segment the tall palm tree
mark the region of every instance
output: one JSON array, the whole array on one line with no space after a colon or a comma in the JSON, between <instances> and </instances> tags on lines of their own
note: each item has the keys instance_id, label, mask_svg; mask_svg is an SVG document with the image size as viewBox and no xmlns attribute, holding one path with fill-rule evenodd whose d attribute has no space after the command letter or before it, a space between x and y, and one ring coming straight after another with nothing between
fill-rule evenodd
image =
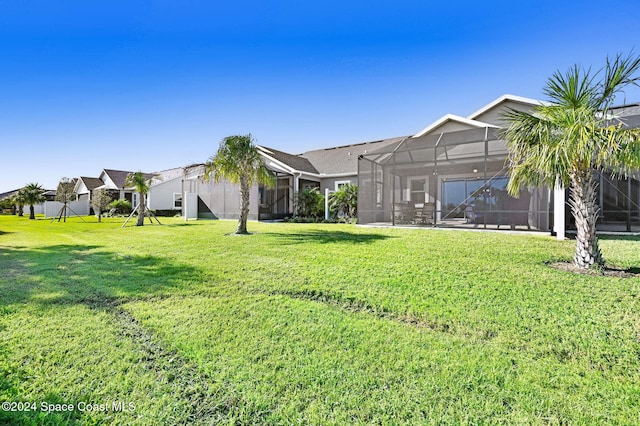
<instances>
[{"instance_id":1,"label":"tall palm tree","mask_svg":"<svg viewBox=\"0 0 640 426\"><path fill-rule=\"evenodd\" d=\"M126 186L135 188L139 195L138 216L136 226L144 226L144 221L146 209L146 195L149 191L150 187L150 180L147 175L144 174L140 171L134 173L130 173L127 177L125 183Z\"/></svg>"},{"instance_id":2,"label":"tall palm tree","mask_svg":"<svg viewBox=\"0 0 640 426\"><path fill-rule=\"evenodd\" d=\"M36 183L29 183L18 192L22 195L22 199L25 205L29 205L30 210L30 214L29 219L34 220L35 218L35 213L34 204L38 204L44 202L45 200L44 194L45 190L40 184Z\"/></svg>"},{"instance_id":3,"label":"tall palm tree","mask_svg":"<svg viewBox=\"0 0 640 426\"><path fill-rule=\"evenodd\" d=\"M272 186L274 181L272 173L267 169L251 134L246 135L237 135L225 137L222 141L216 154L208 159L204 166L204 180L218 182L224 178L231 183L240 185L241 203L241 209L236 234L247 234L247 221L249 210L251 186L257 183L261 183L268 186Z\"/></svg>"},{"instance_id":4,"label":"tall palm tree","mask_svg":"<svg viewBox=\"0 0 640 426\"><path fill-rule=\"evenodd\" d=\"M640 129L625 128L624 123L614 117L610 110L616 95L621 93L624 88L639 83L640 57L618 55L612 60L607 58L606 65L595 73L575 65L564 74L557 71L547 81L544 92L551 102L535 107L531 113L511 110L504 115L509 127L503 133L510 150L508 161L511 175L507 190L516 197L522 186L547 186L553 189L557 185L569 188L571 210L577 228L576 249L574 260L575 266L585 269L604 266L604 260L597 242L596 225L599 215L599 207L597 201L597 185L593 178L594 170L607 170L618 176L624 176L640 167Z\"/></svg>"}]
</instances>

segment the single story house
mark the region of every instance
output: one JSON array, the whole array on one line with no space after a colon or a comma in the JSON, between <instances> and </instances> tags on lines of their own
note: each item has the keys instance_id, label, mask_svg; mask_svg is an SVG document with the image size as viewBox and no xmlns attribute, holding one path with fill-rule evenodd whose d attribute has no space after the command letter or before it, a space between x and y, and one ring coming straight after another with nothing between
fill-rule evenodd
<instances>
[{"instance_id":1,"label":"single story house","mask_svg":"<svg viewBox=\"0 0 640 426\"><path fill-rule=\"evenodd\" d=\"M570 211L566 203L568 191L563 188L522 188L518 198L511 197L505 189L509 178L506 161L508 153L507 143L500 138L500 130L505 124L501 118L506 109L529 111L541 102L512 95L505 95L465 117L447 114L416 134L393 144L360 156L358 166L359 193L358 220L360 224L423 225L446 227L463 227L551 231L564 238L565 230L572 228ZM637 174L626 179L615 179L608 173L595 173L599 182L601 218L598 228L602 230L640 231L640 176ZM640 110L638 104L613 109L613 119L630 127L639 126Z\"/></svg>"},{"instance_id":2,"label":"single story house","mask_svg":"<svg viewBox=\"0 0 640 426\"><path fill-rule=\"evenodd\" d=\"M500 138L500 129L505 126L501 115L508 109L528 111L541 102L537 100L511 95L504 95L466 116L447 114L413 135L327 148L292 154L264 146L257 146L266 164L276 177L276 185L271 188L256 184L251 190L249 219L256 220L278 219L294 214L294 201L297 193L307 188L334 191L346 183L359 185L358 223L370 224L534 230L556 232L560 238L572 226L565 188L523 188L518 198L511 197L505 189L509 178L506 161L508 153L506 142ZM237 219L240 211L239 187L228 182L208 183L201 180L201 168L191 167L181 167L150 174L151 186L147 201L151 210L179 210L186 219L207 218ZM600 188L601 230L640 231L640 174L625 179L614 179L609 173L596 173ZM80 177L76 185L78 199L91 196L92 190L106 187L118 198L125 198L137 205L137 195L133 188L126 188L124 183L129 171L104 169L98 178ZM640 127L640 103L612 109L613 119L629 127Z\"/></svg>"}]
</instances>

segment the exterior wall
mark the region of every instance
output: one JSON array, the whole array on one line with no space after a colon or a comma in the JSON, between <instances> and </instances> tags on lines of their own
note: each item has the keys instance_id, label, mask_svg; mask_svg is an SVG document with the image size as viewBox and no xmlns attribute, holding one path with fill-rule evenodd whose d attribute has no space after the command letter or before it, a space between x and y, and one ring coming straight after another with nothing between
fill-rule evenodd
<instances>
[{"instance_id":1,"label":"exterior wall","mask_svg":"<svg viewBox=\"0 0 640 426\"><path fill-rule=\"evenodd\" d=\"M501 104L485 112L474 118L476 120L495 125L502 126L505 124L502 118L502 114L509 109L512 109L520 111L529 111L532 109L531 105L521 103L507 100Z\"/></svg>"},{"instance_id":2,"label":"exterior wall","mask_svg":"<svg viewBox=\"0 0 640 426\"><path fill-rule=\"evenodd\" d=\"M77 200L88 200L90 196L90 192L87 187L86 187L82 181L79 181L77 191L76 189Z\"/></svg>"},{"instance_id":3,"label":"exterior wall","mask_svg":"<svg viewBox=\"0 0 640 426\"><path fill-rule=\"evenodd\" d=\"M240 214L241 199L240 198L239 186L224 180L218 183L207 183L196 181L191 181L185 182L185 192L194 192L193 187L199 198L211 212L211 218L224 219L238 219ZM258 194L258 186L254 185L250 191L249 220L258 220L259 199ZM207 215L203 215L201 211L200 218L207 218Z\"/></svg>"},{"instance_id":4,"label":"exterior wall","mask_svg":"<svg viewBox=\"0 0 640 426\"><path fill-rule=\"evenodd\" d=\"M467 130L474 128L470 125L453 121L453 122L450 121L430 131L428 134L437 134L451 132Z\"/></svg>"},{"instance_id":5,"label":"exterior wall","mask_svg":"<svg viewBox=\"0 0 640 426\"><path fill-rule=\"evenodd\" d=\"M148 196L148 205L151 210L181 210L181 208L174 208L174 193L182 194L183 190L182 179L173 179L168 181L159 183L151 187Z\"/></svg>"},{"instance_id":6,"label":"exterior wall","mask_svg":"<svg viewBox=\"0 0 640 426\"><path fill-rule=\"evenodd\" d=\"M358 178L357 174L348 176L342 177L334 177L330 178L322 179L321 184L321 193L325 194L324 193L325 189L328 189L333 192L336 188L336 183L339 182L349 181L351 184L358 185Z\"/></svg>"}]
</instances>

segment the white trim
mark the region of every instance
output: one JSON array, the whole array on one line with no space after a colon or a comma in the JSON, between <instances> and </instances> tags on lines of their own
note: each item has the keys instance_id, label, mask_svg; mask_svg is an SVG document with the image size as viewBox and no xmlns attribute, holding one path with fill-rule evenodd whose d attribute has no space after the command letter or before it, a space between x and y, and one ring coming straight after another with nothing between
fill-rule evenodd
<instances>
[{"instance_id":1,"label":"white trim","mask_svg":"<svg viewBox=\"0 0 640 426\"><path fill-rule=\"evenodd\" d=\"M415 134L412 138L417 138L422 136L433 131L439 127L449 122L455 122L478 128L486 128L484 127L499 128L497 126L479 121L470 119L455 115L451 114L447 114L431 124L425 128L421 131Z\"/></svg>"},{"instance_id":2,"label":"white trim","mask_svg":"<svg viewBox=\"0 0 640 426\"><path fill-rule=\"evenodd\" d=\"M349 177L357 177L357 173L337 173L333 174L323 174L315 175L313 176L317 176L320 178L330 178Z\"/></svg>"},{"instance_id":3,"label":"white trim","mask_svg":"<svg viewBox=\"0 0 640 426\"><path fill-rule=\"evenodd\" d=\"M273 153L266 148L259 145L257 145L257 147L260 152L260 154L267 158L276 165L277 165L282 168L283 168L284 171L288 171L292 174L295 172L301 172L276 159L271 156L272 154Z\"/></svg>"},{"instance_id":4,"label":"white trim","mask_svg":"<svg viewBox=\"0 0 640 426\"><path fill-rule=\"evenodd\" d=\"M325 173L316 173L305 171L295 169L281 161L275 159L268 154L272 153L266 148L258 145L261 155L268 159L272 164L265 164L268 166L277 166L281 171L289 173L293 175L299 173L303 179L306 176L321 179L332 178L345 177L353 177L357 176L357 171L356 173L350 172L329 174Z\"/></svg>"},{"instance_id":5,"label":"white trim","mask_svg":"<svg viewBox=\"0 0 640 426\"><path fill-rule=\"evenodd\" d=\"M342 180L340 181L335 181L334 184L334 190L337 191L339 190L339 186L342 185L347 184L351 184L351 180Z\"/></svg>"},{"instance_id":6,"label":"white trim","mask_svg":"<svg viewBox=\"0 0 640 426\"><path fill-rule=\"evenodd\" d=\"M538 106L546 104L545 102L539 100L518 96L509 94L505 94L497 99L482 107L473 113L466 118L473 120L478 116L486 112L507 101L512 101L514 102L528 104L532 106Z\"/></svg>"}]
</instances>

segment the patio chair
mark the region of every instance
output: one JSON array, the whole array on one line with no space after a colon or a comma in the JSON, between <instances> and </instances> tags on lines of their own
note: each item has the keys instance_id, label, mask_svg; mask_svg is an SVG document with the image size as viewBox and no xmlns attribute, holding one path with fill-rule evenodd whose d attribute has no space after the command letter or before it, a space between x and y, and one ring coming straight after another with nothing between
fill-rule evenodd
<instances>
[{"instance_id":1,"label":"patio chair","mask_svg":"<svg viewBox=\"0 0 640 426\"><path fill-rule=\"evenodd\" d=\"M395 203L393 208L393 212L394 216L396 222L400 224L409 224L415 222L416 211L415 204L410 201L407 202Z\"/></svg>"},{"instance_id":2,"label":"patio chair","mask_svg":"<svg viewBox=\"0 0 640 426\"><path fill-rule=\"evenodd\" d=\"M435 225L435 203L424 203L424 204L417 220L422 224L428 224Z\"/></svg>"}]
</instances>

